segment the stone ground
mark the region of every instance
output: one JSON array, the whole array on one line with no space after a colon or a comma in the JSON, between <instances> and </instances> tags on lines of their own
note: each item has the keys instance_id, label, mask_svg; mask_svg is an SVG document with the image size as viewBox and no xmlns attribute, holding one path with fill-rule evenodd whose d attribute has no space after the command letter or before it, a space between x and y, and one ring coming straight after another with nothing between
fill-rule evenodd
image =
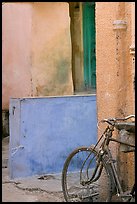
<instances>
[{"instance_id":1,"label":"stone ground","mask_svg":"<svg viewBox=\"0 0 137 204\"><path fill-rule=\"evenodd\" d=\"M8 175L8 153L9 141L9 137L7 137L2 140L2 202L65 202L64 199L61 186L61 175L49 175L35 176L28 178L24 179L12 180L11 181Z\"/></svg>"}]
</instances>

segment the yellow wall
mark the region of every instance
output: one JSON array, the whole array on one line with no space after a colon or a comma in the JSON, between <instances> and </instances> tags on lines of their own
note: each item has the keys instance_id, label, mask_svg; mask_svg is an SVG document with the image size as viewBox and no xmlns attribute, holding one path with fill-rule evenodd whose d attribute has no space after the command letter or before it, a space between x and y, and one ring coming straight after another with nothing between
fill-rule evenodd
<instances>
[{"instance_id":1,"label":"yellow wall","mask_svg":"<svg viewBox=\"0 0 137 204\"><path fill-rule=\"evenodd\" d=\"M72 85L71 66L71 42L70 33L69 10L69 5L66 3L56 2L58 3L52 3L46 2L48 3L36 3L33 5L32 14L32 67L33 89L33 94L38 96L53 95L59 95L72 94L73 89Z\"/></svg>"}]
</instances>

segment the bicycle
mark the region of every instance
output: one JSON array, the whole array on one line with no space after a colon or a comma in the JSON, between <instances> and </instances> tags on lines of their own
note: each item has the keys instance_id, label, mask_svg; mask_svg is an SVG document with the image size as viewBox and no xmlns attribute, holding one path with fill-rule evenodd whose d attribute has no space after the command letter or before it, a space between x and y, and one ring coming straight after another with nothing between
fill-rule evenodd
<instances>
[{"instance_id":1,"label":"bicycle","mask_svg":"<svg viewBox=\"0 0 137 204\"><path fill-rule=\"evenodd\" d=\"M75 150L71 152L65 161L62 172L62 188L64 197L66 202L120 202L118 201L127 202L135 202L135 182L130 191L124 191L120 182L116 165L116 160L113 159L112 153L110 147L109 148L110 141L116 142L123 146L123 144L125 149L122 151L129 152L135 152L135 143L130 141L123 141L123 138L114 138L113 133L115 129L119 131L126 131L126 135L128 133L135 134L135 120L130 122L124 122L127 120L133 118L135 119L135 115L130 115L124 118L116 118L104 119L99 122L103 123L107 123L107 127L105 129L103 133L95 145L92 145L88 147L84 146L76 148ZM122 136L126 137L125 132Z\"/></svg>"}]
</instances>

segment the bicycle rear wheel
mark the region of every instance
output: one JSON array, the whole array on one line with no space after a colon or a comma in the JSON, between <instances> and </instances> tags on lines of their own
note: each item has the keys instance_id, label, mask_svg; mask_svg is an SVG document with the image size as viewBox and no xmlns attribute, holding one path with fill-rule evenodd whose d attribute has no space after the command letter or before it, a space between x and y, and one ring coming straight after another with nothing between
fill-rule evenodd
<instances>
[{"instance_id":1,"label":"bicycle rear wheel","mask_svg":"<svg viewBox=\"0 0 137 204\"><path fill-rule=\"evenodd\" d=\"M83 182L88 181L91 177L97 164L97 151L92 148L82 147L78 147L80 148L75 149L68 157L65 162L64 165L62 172L62 188L65 200L68 202L108 202L111 200L112 190L112 180L111 173L105 161L102 161L102 164L103 168L101 174L101 175L96 181L91 183L91 184L82 185L81 181ZM98 172L96 172L96 175L98 175Z\"/></svg>"}]
</instances>

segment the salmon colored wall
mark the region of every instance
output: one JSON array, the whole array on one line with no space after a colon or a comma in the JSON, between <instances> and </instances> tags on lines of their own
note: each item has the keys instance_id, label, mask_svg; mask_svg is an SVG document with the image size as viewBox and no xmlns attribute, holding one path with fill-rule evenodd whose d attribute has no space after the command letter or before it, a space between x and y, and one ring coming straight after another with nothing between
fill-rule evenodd
<instances>
[{"instance_id":1,"label":"salmon colored wall","mask_svg":"<svg viewBox=\"0 0 137 204\"><path fill-rule=\"evenodd\" d=\"M97 91L98 113L98 118L107 117L114 116L112 117L119 116L123 116L129 114L134 114L134 104L133 74L134 71L132 65L132 57L130 53L130 47L132 43L131 34L131 11L132 11L130 2L97 2L96 5L96 62L97 66L96 67L97 71L96 75L97 77ZM125 29L115 29L115 26L113 24L115 20L125 20L127 25Z\"/></svg>"},{"instance_id":2,"label":"salmon colored wall","mask_svg":"<svg viewBox=\"0 0 137 204\"><path fill-rule=\"evenodd\" d=\"M72 94L73 89L71 71L71 47L70 30L69 7L68 3L57 2L53 3L49 2L43 3L30 2L28 3L7 3L3 5L2 10L3 19L2 30L3 43L2 44L3 57L2 88L2 109L8 109L9 105L9 97L18 97L39 96Z\"/></svg>"},{"instance_id":3,"label":"salmon colored wall","mask_svg":"<svg viewBox=\"0 0 137 204\"><path fill-rule=\"evenodd\" d=\"M132 37L131 26L131 11L132 11L130 2L97 2L96 5L96 57L97 95L97 105L98 121L104 118L113 117L123 117L129 114L134 114L134 102L133 79L133 75L132 58L130 54L130 47L132 42L131 35ZM118 146L113 143L112 148L114 156L118 155L117 159L119 163L118 165L121 179L125 186L129 183L128 179L130 176L130 183L134 180L133 174L131 175L131 171L133 172L135 170L130 166L134 167L133 162L134 162L133 155L128 157L125 153L118 153ZM116 20L121 20L127 24L119 25L123 28L119 29L118 21ZM127 168L127 160L130 167L130 168ZM100 131L98 131L98 135L100 138Z\"/></svg>"},{"instance_id":4,"label":"salmon colored wall","mask_svg":"<svg viewBox=\"0 0 137 204\"><path fill-rule=\"evenodd\" d=\"M31 72L30 74L31 66L30 52L31 50L31 5L29 4L25 4L7 3L2 6L2 109L8 109L9 107L9 98L12 97L17 97L30 96L31 94Z\"/></svg>"}]
</instances>

